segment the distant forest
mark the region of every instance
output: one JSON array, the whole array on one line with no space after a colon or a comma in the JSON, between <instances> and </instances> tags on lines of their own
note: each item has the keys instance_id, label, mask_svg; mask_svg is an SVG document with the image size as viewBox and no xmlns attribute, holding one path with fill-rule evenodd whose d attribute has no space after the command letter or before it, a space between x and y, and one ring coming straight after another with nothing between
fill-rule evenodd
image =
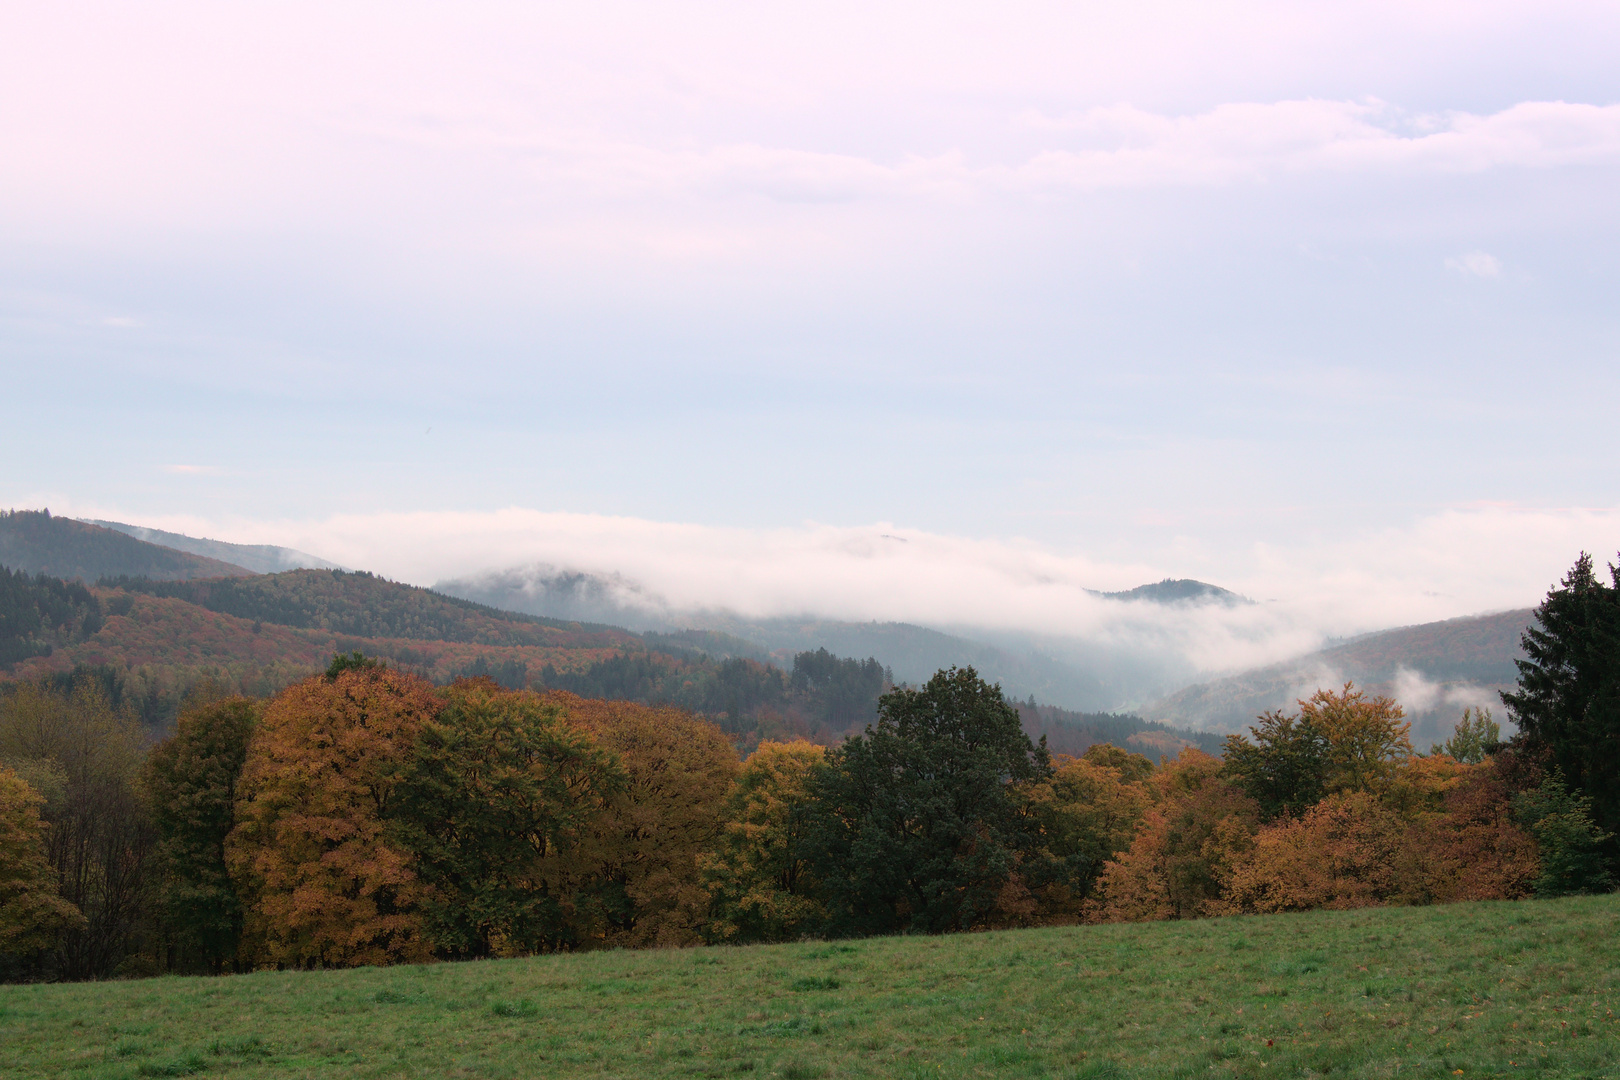
<instances>
[{"instance_id":1,"label":"distant forest","mask_svg":"<svg viewBox=\"0 0 1620 1080\"><path fill-rule=\"evenodd\" d=\"M19 662L38 656L49 656L55 645L86 638L100 630L103 623L101 604L83 584L10 570L0 565L0 673Z\"/></svg>"}]
</instances>

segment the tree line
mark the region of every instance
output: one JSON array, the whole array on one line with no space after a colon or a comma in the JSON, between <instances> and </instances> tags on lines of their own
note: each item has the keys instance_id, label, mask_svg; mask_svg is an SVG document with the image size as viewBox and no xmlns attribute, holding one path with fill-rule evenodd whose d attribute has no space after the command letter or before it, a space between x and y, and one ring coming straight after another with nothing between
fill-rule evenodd
<instances>
[{"instance_id":1,"label":"tree line","mask_svg":"<svg viewBox=\"0 0 1620 1080\"><path fill-rule=\"evenodd\" d=\"M1612 765L1620 728L1620 570L1604 585L1585 556L1536 611L1517 690L1503 699L1520 732L1506 743L1489 712L1466 712L1448 743L1419 754L1397 704L1344 685L1260 718L1217 757L1190 747L1158 763L1108 744L1057 758L1023 731L1016 706L969 668L941 671L925 684L882 693L871 725L835 746L766 739L743 761L718 726L681 709L504 688L486 676L442 687L356 654L268 699L199 696L182 713L174 735L148 750L132 714L95 681L18 684L0 703L0 951L8 978L74 978L447 960L601 948L782 940L1557 895L1611 889L1620 798Z\"/></svg>"}]
</instances>

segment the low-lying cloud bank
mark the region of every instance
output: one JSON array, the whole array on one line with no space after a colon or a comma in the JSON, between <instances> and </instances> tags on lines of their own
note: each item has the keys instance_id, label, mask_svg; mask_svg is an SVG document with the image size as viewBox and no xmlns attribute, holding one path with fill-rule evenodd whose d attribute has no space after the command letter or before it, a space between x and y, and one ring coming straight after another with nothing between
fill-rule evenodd
<instances>
[{"instance_id":1,"label":"low-lying cloud bank","mask_svg":"<svg viewBox=\"0 0 1620 1080\"><path fill-rule=\"evenodd\" d=\"M534 573L581 572L605 581L619 603L677 617L683 612L725 610L750 619L807 615L851 621L903 621L939 627L1029 634L1137 651L1173 653L1198 672L1233 671L1315 650L1329 637L1535 604L1583 548L1603 556L1620 546L1620 509L1528 509L1488 506L1445 511L1406 525L1270 539L1218 551L1180 539L1131 563L1108 562L1024 541L938 535L890 524L747 529L512 508L486 513L430 512L341 515L318 521L216 522L171 518L141 523L246 543L277 543L308 550L337 562L423 585L531 567ZM1233 589L1258 601L1251 605L1164 605L1103 600L1087 590L1126 588L1168 577L1196 577Z\"/></svg>"}]
</instances>

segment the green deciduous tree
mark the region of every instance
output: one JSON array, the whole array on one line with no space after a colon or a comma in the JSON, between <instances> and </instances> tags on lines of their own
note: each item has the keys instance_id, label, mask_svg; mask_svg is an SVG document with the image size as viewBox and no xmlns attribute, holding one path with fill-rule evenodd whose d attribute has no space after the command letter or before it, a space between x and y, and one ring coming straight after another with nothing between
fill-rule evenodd
<instances>
[{"instance_id":1,"label":"green deciduous tree","mask_svg":"<svg viewBox=\"0 0 1620 1080\"><path fill-rule=\"evenodd\" d=\"M1519 795L1514 800L1515 816L1519 824L1535 837L1539 848L1540 868L1535 885L1536 895L1542 898L1611 891L1614 884L1605 859L1604 845L1612 838L1593 821L1591 814L1592 799L1569 790L1559 772L1555 771L1537 788Z\"/></svg>"},{"instance_id":2,"label":"green deciduous tree","mask_svg":"<svg viewBox=\"0 0 1620 1080\"><path fill-rule=\"evenodd\" d=\"M389 810L397 843L412 855L415 871L425 890L421 905L426 932L441 957L472 957L552 951L588 944L595 920L582 906L585 880L579 849L624 783L623 769L587 733L566 723L560 710L528 692L503 692L489 679L460 681L447 691L444 709L420 729Z\"/></svg>"},{"instance_id":3,"label":"green deciduous tree","mask_svg":"<svg viewBox=\"0 0 1620 1080\"><path fill-rule=\"evenodd\" d=\"M176 733L153 748L142 771L141 784L159 838L156 849L157 889L154 897L169 968L219 972L235 962L244 914L225 861L225 841L234 825L237 787L262 704L237 696L195 705L180 712Z\"/></svg>"},{"instance_id":4,"label":"green deciduous tree","mask_svg":"<svg viewBox=\"0 0 1620 1080\"><path fill-rule=\"evenodd\" d=\"M1440 750L1462 764L1479 764L1501 743L1501 731L1489 708L1465 709L1462 718L1456 726L1452 736Z\"/></svg>"},{"instance_id":5,"label":"green deciduous tree","mask_svg":"<svg viewBox=\"0 0 1620 1080\"><path fill-rule=\"evenodd\" d=\"M1050 754L1027 739L1015 709L971 668L940 671L921 689L899 689L881 697L877 722L828 753L827 767L812 774L810 790L817 806L807 846L829 910L828 932L846 934L966 930L989 918L1024 855L1035 851L1035 838L1010 785L1043 781L1051 772Z\"/></svg>"},{"instance_id":6,"label":"green deciduous tree","mask_svg":"<svg viewBox=\"0 0 1620 1080\"><path fill-rule=\"evenodd\" d=\"M1282 815L1298 815L1321 799L1325 792L1328 749L1326 737L1305 717L1285 715L1280 709L1261 714L1251 729L1252 740L1236 733L1227 738L1224 756L1227 775L1258 803L1264 818L1269 819Z\"/></svg>"},{"instance_id":7,"label":"green deciduous tree","mask_svg":"<svg viewBox=\"0 0 1620 1080\"><path fill-rule=\"evenodd\" d=\"M1278 710L1263 714L1251 729L1253 741L1237 734L1228 738L1224 757L1228 776L1258 803L1265 818L1300 814L1328 794L1353 791L1383 795L1396 777L1400 765L1414 755L1402 709L1386 697L1370 698L1347 682L1340 691L1318 690L1310 699L1300 701L1297 715L1289 716Z\"/></svg>"}]
</instances>

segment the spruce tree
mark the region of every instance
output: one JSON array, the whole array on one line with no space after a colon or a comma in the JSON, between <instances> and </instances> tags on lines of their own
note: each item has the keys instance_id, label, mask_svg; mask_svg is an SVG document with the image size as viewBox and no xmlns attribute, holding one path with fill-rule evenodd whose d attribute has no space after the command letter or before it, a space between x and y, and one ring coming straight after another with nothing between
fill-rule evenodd
<instances>
[{"instance_id":1,"label":"spruce tree","mask_svg":"<svg viewBox=\"0 0 1620 1080\"><path fill-rule=\"evenodd\" d=\"M1521 640L1526 659L1518 661L1518 689L1501 696L1528 749L1545 754L1574 790L1590 798L1596 826L1609 833L1620 831L1620 569L1610 565L1611 584L1603 584L1594 572L1592 558L1583 551L1568 574L1535 611L1536 625L1527 628Z\"/></svg>"}]
</instances>

